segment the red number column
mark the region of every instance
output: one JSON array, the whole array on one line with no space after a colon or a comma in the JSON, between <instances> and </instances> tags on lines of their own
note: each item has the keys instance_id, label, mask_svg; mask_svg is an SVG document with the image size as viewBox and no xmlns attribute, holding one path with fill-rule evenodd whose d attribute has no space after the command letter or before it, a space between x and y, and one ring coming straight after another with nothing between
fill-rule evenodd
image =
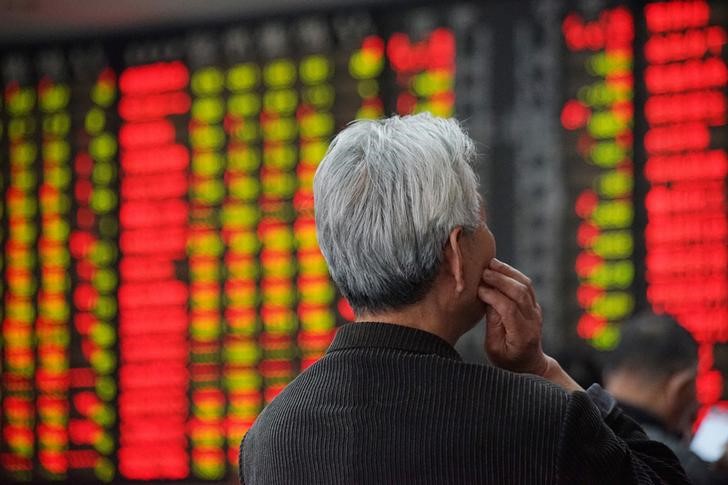
<instances>
[{"instance_id":1,"label":"red number column","mask_svg":"<svg viewBox=\"0 0 728 485\"><path fill-rule=\"evenodd\" d=\"M262 380L257 368L262 353L257 341L261 323L258 311L260 264L258 258L260 243L256 230L260 216L258 201L260 193L260 181L258 175L261 163L261 141L259 117L262 101L259 91L261 75L259 66L251 62L243 62L232 65L225 76L228 95L225 119L225 128L228 135L227 164L225 171L226 196L223 208L222 228L226 246L225 263L225 321L224 380L228 398L227 419L228 462L237 466L239 441L251 425L262 407Z\"/></svg>"},{"instance_id":2,"label":"red number column","mask_svg":"<svg viewBox=\"0 0 728 485\"><path fill-rule=\"evenodd\" d=\"M649 37L644 49L647 65L643 74L648 96L645 106L645 115L649 128L643 140L647 156L645 176L650 185L646 200L647 217L646 242L647 296L655 311L672 314L690 331L701 345L698 385L698 398L706 408L720 399L724 378L713 366L712 344L728 342L728 205L726 201L726 177L728 173L728 160L725 148L728 69L722 55L728 36L724 27L710 25L711 7L706 1L668 2L649 4L644 11Z\"/></svg>"},{"instance_id":3,"label":"red number column","mask_svg":"<svg viewBox=\"0 0 728 485\"><path fill-rule=\"evenodd\" d=\"M578 192L574 202L574 210L580 221L575 234L579 250L575 263L575 270L578 281L576 296L582 314L576 326L577 334L599 349L611 349L619 340L619 323L632 313L635 299L631 292L635 274L633 258L634 246L632 232L634 213L632 197L633 184L633 83L632 72L634 31L632 13L624 7L604 10L595 20L586 21L577 13L568 14L562 25L566 46L574 55L583 57L584 75L588 73L594 82L579 89L576 98L566 102L561 113L562 127L579 135L575 143L583 164L571 183ZM593 185L584 189L585 179Z\"/></svg>"},{"instance_id":4,"label":"red number column","mask_svg":"<svg viewBox=\"0 0 728 485\"><path fill-rule=\"evenodd\" d=\"M95 66L87 72L79 72L74 107L78 109L74 137L77 142L73 165L74 173L73 195L75 206L72 232L69 240L75 286L73 293L73 329L71 342L69 448L67 454L70 477L93 478L109 481L115 476L115 468L112 457L116 449L114 430L118 418L114 404L117 394L116 373L118 361L115 349L117 342L116 324L118 312L116 293L118 282L117 212L118 204L118 145L111 111L117 94L115 72L101 66Z\"/></svg>"},{"instance_id":5,"label":"red number column","mask_svg":"<svg viewBox=\"0 0 728 485\"><path fill-rule=\"evenodd\" d=\"M437 116L447 117L454 115L455 95L454 90L456 41L452 30L447 28L437 28L430 33L427 38L417 42L412 42L406 33L393 33L387 42L387 56L397 77L397 83L402 90L396 101L397 112L402 115L428 111Z\"/></svg>"},{"instance_id":6,"label":"red number column","mask_svg":"<svg viewBox=\"0 0 728 485\"><path fill-rule=\"evenodd\" d=\"M35 295L38 287L37 262L35 247L38 235L37 218L38 210L36 196L38 181L36 168L39 150L33 138L38 133L34 111L36 104L36 94L34 87L11 80L4 88L4 103L8 121L9 165L9 176L5 198L5 205L8 230L5 243L4 253L6 258L5 275L6 286L3 300L4 316L2 326L2 443L0 447L0 466L12 479L31 480L36 446L34 431L36 420L33 378L36 364L34 350L34 324L36 316Z\"/></svg>"},{"instance_id":7,"label":"red number column","mask_svg":"<svg viewBox=\"0 0 728 485\"><path fill-rule=\"evenodd\" d=\"M121 73L119 113L123 121L119 134L121 171L120 238L119 334L121 363L119 373L119 470L126 479L182 479L189 475L186 428L188 412L188 290L182 264L186 258L188 207L187 201L189 152L180 142L174 120L190 110L190 98L186 92L189 76L186 66L180 62L160 62L128 68Z\"/></svg>"},{"instance_id":8,"label":"red number column","mask_svg":"<svg viewBox=\"0 0 728 485\"><path fill-rule=\"evenodd\" d=\"M71 148L68 139L70 120L68 112L70 97L70 88L67 83L56 82L49 77L43 77L38 87L38 102L41 114L42 132L41 150L43 179L39 190L41 229L38 245L40 273L40 286L38 296L38 318L36 322L37 356L36 387L38 392L36 405L38 420L36 427L38 446L38 455L42 476L52 479L64 479L68 468L66 457L68 435L69 335L68 321L71 315L70 298L70 254L68 249L70 204L68 193L71 187Z\"/></svg>"}]
</instances>

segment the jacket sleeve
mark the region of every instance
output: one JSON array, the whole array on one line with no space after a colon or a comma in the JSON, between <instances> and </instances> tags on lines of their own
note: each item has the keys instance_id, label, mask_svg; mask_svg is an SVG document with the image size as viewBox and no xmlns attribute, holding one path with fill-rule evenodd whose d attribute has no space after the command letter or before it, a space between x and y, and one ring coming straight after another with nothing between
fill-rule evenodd
<instances>
[{"instance_id":1,"label":"jacket sleeve","mask_svg":"<svg viewBox=\"0 0 728 485\"><path fill-rule=\"evenodd\" d=\"M569 398L560 433L557 471L558 483L567 484L690 484L675 455L663 444L650 440L637 423L623 413L619 407L613 406L607 410L605 417L593 400L584 392L573 392Z\"/></svg>"}]
</instances>

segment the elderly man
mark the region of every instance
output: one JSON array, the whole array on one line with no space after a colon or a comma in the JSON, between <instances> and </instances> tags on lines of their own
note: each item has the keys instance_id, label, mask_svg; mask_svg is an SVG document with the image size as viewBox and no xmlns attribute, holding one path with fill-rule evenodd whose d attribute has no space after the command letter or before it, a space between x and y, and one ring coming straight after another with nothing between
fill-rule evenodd
<instances>
[{"instance_id":1,"label":"elderly man","mask_svg":"<svg viewBox=\"0 0 728 485\"><path fill-rule=\"evenodd\" d=\"M541 347L542 314L529 278L495 258L495 241L486 224L473 166L476 156L473 143L456 122L425 114L353 123L334 139L316 174L314 184L317 235L333 279L355 310L357 321L340 328L325 356L295 379L264 409L241 443L240 470L244 484L285 483L340 484L365 483L478 483L495 484L688 483L675 457L665 446L649 440L638 425L625 416L608 393L595 386L584 392ZM458 338L486 316L487 324L485 347L493 366L464 363L453 347Z\"/></svg>"}]
</instances>

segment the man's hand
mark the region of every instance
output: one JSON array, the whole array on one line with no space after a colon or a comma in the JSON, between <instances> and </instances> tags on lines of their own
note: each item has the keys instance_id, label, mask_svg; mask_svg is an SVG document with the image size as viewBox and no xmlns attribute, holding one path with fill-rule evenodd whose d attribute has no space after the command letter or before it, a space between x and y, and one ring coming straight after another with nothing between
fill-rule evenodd
<instances>
[{"instance_id":1,"label":"man's hand","mask_svg":"<svg viewBox=\"0 0 728 485\"><path fill-rule=\"evenodd\" d=\"M541 343L542 327L542 314L530 279L519 271L494 258L489 267L484 272L478 292L479 298L487 304L486 315L486 334L485 349L492 363L499 367L516 372L534 374L545 378L570 391L581 389L561 368L556 360L544 354Z\"/></svg>"}]
</instances>

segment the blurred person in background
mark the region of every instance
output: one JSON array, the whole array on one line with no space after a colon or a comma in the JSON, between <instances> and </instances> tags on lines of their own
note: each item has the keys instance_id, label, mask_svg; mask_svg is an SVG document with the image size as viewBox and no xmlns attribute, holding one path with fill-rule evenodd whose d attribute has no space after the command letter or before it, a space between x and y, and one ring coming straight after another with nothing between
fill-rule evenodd
<instances>
[{"instance_id":1,"label":"blurred person in background","mask_svg":"<svg viewBox=\"0 0 728 485\"><path fill-rule=\"evenodd\" d=\"M691 480L695 485L712 484L728 484L728 471L722 470L721 464L727 461L725 456L716 466L706 463L690 450L689 441L691 428L697 412L696 379L698 359L698 346L692 336L670 316L643 313L630 320L623 326L619 344L610 354L605 365L604 380L606 390L616 398L623 411L639 423L651 439L665 443L677 455Z\"/></svg>"},{"instance_id":2,"label":"blurred person in background","mask_svg":"<svg viewBox=\"0 0 728 485\"><path fill-rule=\"evenodd\" d=\"M314 180L315 212L318 240L333 279L355 310L356 322L340 327L326 355L291 382L261 413L240 444L240 478L246 484L301 483L564 484L688 483L675 455L662 444L649 440L639 426L621 412L614 399L596 384L585 391L541 348L542 313L529 277L495 258L495 241L487 226L473 166L476 159L475 146L456 121L421 114L375 121L356 121L336 136L319 167ZM492 365L466 364L453 347L459 338L486 316L485 348Z\"/></svg>"}]
</instances>

